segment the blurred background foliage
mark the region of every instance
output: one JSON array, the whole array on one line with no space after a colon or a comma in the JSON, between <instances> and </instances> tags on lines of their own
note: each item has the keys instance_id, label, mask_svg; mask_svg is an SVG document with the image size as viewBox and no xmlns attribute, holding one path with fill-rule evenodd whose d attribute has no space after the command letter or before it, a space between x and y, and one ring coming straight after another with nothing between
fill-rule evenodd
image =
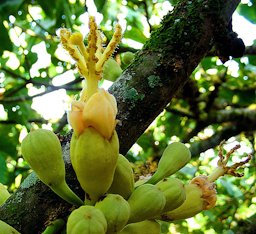
<instances>
[{"instance_id":1,"label":"blurred background foliage","mask_svg":"<svg viewBox=\"0 0 256 234\"><path fill-rule=\"evenodd\" d=\"M70 102L81 88L81 79L74 68L74 63L59 45L58 28L66 27L73 31L79 30L86 36L88 29L88 14L95 15L107 42L110 37L113 27L117 21L121 23L124 33L122 42L114 56L124 69L122 59L123 53L129 51L136 53L150 36L150 32L159 26L162 17L177 4L177 0L164 1L134 0L129 1L123 0L112 1L94 0L56 0L52 1L36 0L2 0L0 4L0 55L0 131L1 135L0 146L0 182L8 186L10 192L14 192L30 171L28 166L23 160L20 153L20 142L31 128L48 128L59 134L65 134L70 131L67 121L66 113ZM164 149L171 141L181 141L190 146L193 158L190 163L176 174L177 177L187 181L196 175L209 173L216 166L218 150L216 146L224 139L227 139L226 150L230 149L240 141L241 147L233 156L233 160L237 161L249 153L255 155L256 103L256 0L241 2L235 14L237 19L232 28L242 29L247 25L251 26L245 31L241 31L239 35L246 42L246 49L245 54L242 58L230 60L224 64L213 54L206 56L191 75L191 79L141 137L126 156L136 165L135 172L139 167L146 174L154 171ZM245 176L239 179L227 177L219 179L217 183L218 198L217 206L190 219L169 224L163 222L162 229L163 233L235 233L239 226L247 225L251 218L256 217L255 174L255 156L245 171ZM111 82L103 81L102 85L109 87ZM251 33L254 29L254 39ZM245 22L242 26L238 23Z\"/></svg>"}]
</instances>

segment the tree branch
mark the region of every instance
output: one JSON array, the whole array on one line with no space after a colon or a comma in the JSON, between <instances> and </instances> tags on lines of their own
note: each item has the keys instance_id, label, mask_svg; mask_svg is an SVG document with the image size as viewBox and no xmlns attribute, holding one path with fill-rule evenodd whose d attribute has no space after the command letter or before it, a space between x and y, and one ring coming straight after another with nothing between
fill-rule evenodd
<instances>
[{"instance_id":1,"label":"tree branch","mask_svg":"<svg viewBox=\"0 0 256 234\"><path fill-rule=\"evenodd\" d=\"M256 45L251 45L253 46L249 46L245 47L245 51L243 56L254 55L256 55ZM211 57L212 56L218 56L216 53L216 51L209 51L209 53L207 53L207 56Z\"/></svg>"},{"instance_id":2,"label":"tree branch","mask_svg":"<svg viewBox=\"0 0 256 234\"><path fill-rule=\"evenodd\" d=\"M30 123L48 123L48 121L42 118L38 118L40 119L32 119L26 120ZM14 120L0 120L0 124L18 124L21 122L17 120L18 121Z\"/></svg>"},{"instance_id":3,"label":"tree branch","mask_svg":"<svg viewBox=\"0 0 256 234\"><path fill-rule=\"evenodd\" d=\"M256 110L252 110L247 108L236 108L232 109L215 111L209 114L208 118L207 116L207 121L209 121L209 123L217 123L230 122L234 121L239 122L245 124L256 122Z\"/></svg>"},{"instance_id":4,"label":"tree branch","mask_svg":"<svg viewBox=\"0 0 256 234\"><path fill-rule=\"evenodd\" d=\"M207 150L215 147L220 144L220 142L233 136L235 136L241 133L242 132L246 132L255 131L256 129L256 123L254 120L253 122L237 123L230 123L223 127L222 130L217 131L214 135L204 140L201 140L192 144L191 145L190 149L192 157L197 157L201 152L205 152Z\"/></svg>"},{"instance_id":5,"label":"tree branch","mask_svg":"<svg viewBox=\"0 0 256 234\"><path fill-rule=\"evenodd\" d=\"M137 55L133 63L128 67L117 81L113 85L110 90L116 97L118 105L118 118L121 122L117 127L120 143L120 152L125 154L128 150L156 117L160 114L178 90L182 88L189 78L189 76L204 56L212 47L212 43L214 36L214 29L219 26L217 20L219 16L228 22L239 1L232 0L228 1L224 0L205 0L203 1L183 1L178 4L172 13L169 14L164 18L162 26L152 34L151 38ZM24 184L8 200L5 204L0 207L0 216L2 220L8 223L24 234L36 233L40 232L44 228L44 224L51 219L66 217L69 213L71 206L59 198L33 176L29 176ZM67 168L67 181L76 192L83 197L83 193L80 189L69 160L69 137L63 141L63 153ZM214 11L218 5L218 10Z\"/></svg>"},{"instance_id":6,"label":"tree branch","mask_svg":"<svg viewBox=\"0 0 256 234\"><path fill-rule=\"evenodd\" d=\"M42 96L46 94L50 93L57 90L63 89L71 91L80 91L81 89L82 88L71 87L73 84L81 82L82 78L78 78L64 85L59 86L55 86L50 84L48 84L41 82L34 81L32 80L27 82L27 83L31 83L35 85L36 86L47 86L46 91L30 96L17 96L4 98L0 100L0 104L3 103L15 103L22 102L26 101L31 100L36 97ZM23 88L23 85L22 86Z\"/></svg>"},{"instance_id":7,"label":"tree branch","mask_svg":"<svg viewBox=\"0 0 256 234\"><path fill-rule=\"evenodd\" d=\"M146 0L142 0L144 1L140 2L143 7L145 11L145 16L150 29L150 31L151 33L153 29L152 24L151 26L149 19L150 21L150 16L148 8L148 5Z\"/></svg>"},{"instance_id":8,"label":"tree branch","mask_svg":"<svg viewBox=\"0 0 256 234\"><path fill-rule=\"evenodd\" d=\"M36 21L29 11L28 7L27 10L27 11L33 22L37 24L36 25L44 31L48 33L51 37L52 38L56 37L56 34L53 32L51 32L47 29L41 24L40 24L37 19Z\"/></svg>"},{"instance_id":9,"label":"tree branch","mask_svg":"<svg viewBox=\"0 0 256 234\"><path fill-rule=\"evenodd\" d=\"M256 45L251 45L253 46L249 46L245 48L245 53L243 54L248 55L256 55Z\"/></svg>"}]
</instances>

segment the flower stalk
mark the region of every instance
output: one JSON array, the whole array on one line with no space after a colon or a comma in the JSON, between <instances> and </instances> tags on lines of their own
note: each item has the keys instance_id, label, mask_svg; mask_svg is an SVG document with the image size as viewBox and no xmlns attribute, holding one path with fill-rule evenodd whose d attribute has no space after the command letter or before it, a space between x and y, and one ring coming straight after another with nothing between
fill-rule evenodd
<instances>
[{"instance_id":1,"label":"flower stalk","mask_svg":"<svg viewBox=\"0 0 256 234\"><path fill-rule=\"evenodd\" d=\"M208 176L208 180L209 182L213 182L217 180L218 178L227 174L230 175L237 177L241 177L244 175L235 171L245 164L249 162L252 156L250 155L248 155L246 159L243 161L236 163L231 166L227 166L227 164L231 156L236 150L240 148L240 145L237 145L230 150L226 155L226 159L225 156L223 154L223 146L225 142L226 141L222 141L219 146L219 154L218 152L219 159L217 163L217 168Z\"/></svg>"}]
</instances>

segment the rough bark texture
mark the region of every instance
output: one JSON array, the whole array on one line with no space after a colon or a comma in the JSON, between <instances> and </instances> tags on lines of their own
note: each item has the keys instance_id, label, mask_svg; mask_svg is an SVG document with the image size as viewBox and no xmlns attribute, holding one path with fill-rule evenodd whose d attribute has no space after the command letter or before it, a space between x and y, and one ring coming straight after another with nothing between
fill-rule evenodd
<instances>
[{"instance_id":1,"label":"rough bark texture","mask_svg":"<svg viewBox=\"0 0 256 234\"><path fill-rule=\"evenodd\" d=\"M151 38L141 51L136 55L136 59L113 85L110 90L117 98L119 112L117 117L120 121L117 129L120 141L120 149L121 153L125 154L138 138L171 100L178 90L183 87L190 75L204 56L211 49L214 42L215 35L220 29L220 25L227 25L231 17L233 12L240 1L234 0L198 0L194 1L183 1L169 14L163 20L162 25L157 31L152 34ZM4 205L0 207L0 218L14 227L23 234L31 234L40 233L48 221L58 217L65 217L69 212L72 207L68 204L60 199L38 180L35 175L30 175L18 190ZM75 191L83 197L84 196L77 182L69 160L69 136L63 140L63 152L67 168L67 181Z\"/></svg>"},{"instance_id":2,"label":"rough bark texture","mask_svg":"<svg viewBox=\"0 0 256 234\"><path fill-rule=\"evenodd\" d=\"M235 228L235 233L238 234L245 234L243 233L250 234L255 234L256 226L256 216L255 214L253 215L247 219L245 220L241 220L238 224L237 228Z\"/></svg>"}]
</instances>

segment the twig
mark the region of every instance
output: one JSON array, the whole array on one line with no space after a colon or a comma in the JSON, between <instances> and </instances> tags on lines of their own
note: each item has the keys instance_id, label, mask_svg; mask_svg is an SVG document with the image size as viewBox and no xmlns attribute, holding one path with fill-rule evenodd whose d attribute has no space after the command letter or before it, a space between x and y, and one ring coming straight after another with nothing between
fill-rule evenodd
<instances>
[{"instance_id":1,"label":"twig","mask_svg":"<svg viewBox=\"0 0 256 234\"><path fill-rule=\"evenodd\" d=\"M56 36L55 33L53 33L48 30L37 21L36 21L27 8L27 11L33 22L35 22L38 27L40 28L44 31L48 33L51 37L55 37Z\"/></svg>"},{"instance_id":2,"label":"twig","mask_svg":"<svg viewBox=\"0 0 256 234\"><path fill-rule=\"evenodd\" d=\"M58 122L58 125L55 131L53 131L57 134L61 132L67 123L67 114L66 112Z\"/></svg>"},{"instance_id":3,"label":"twig","mask_svg":"<svg viewBox=\"0 0 256 234\"><path fill-rule=\"evenodd\" d=\"M164 109L168 112L172 112L171 113L179 115L183 117L187 117L193 119L195 119L195 116L192 114L183 110L176 108L175 108L170 105L168 106Z\"/></svg>"},{"instance_id":4,"label":"twig","mask_svg":"<svg viewBox=\"0 0 256 234\"><path fill-rule=\"evenodd\" d=\"M39 34L36 34L33 30L33 33L30 33L28 29L21 26L16 23L13 23L14 26L19 27L22 31L23 32L27 34L32 37L37 37L44 41L53 40L50 38L48 38Z\"/></svg>"},{"instance_id":5,"label":"twig","mask_svg":"<svg viewBox=\"0 0 256 234\"><path fill-rule=\"evenodd\" d=\"M34 79L30 77L28 80L26 77L16 73L4 67L1 67L0 70L1 70L12 76L12 77L21 79L21 80L25 82L18 87L12 90L7 90L4 94L5 99L0 100L0 104L1 103L20 101L30 100L36 96L40 96L53 91L60 89L65 89L71 91L79 91L82 89L80 88L75 88L69 87L75 84L79 83L84 79L80 77L64 85L60 86L55 86L49 83L41 82L33 80ZM38 94L34 96L25 96L21 97L5 98L13 95L22 89L26 87L27 83L28 84L30 83L36 86L44 86L50 89L42 93ZM56 74L52 79L55 77L60 75L61 74Z\"/></svg>"},{"instance_id":6,"label":"twig","mask_svg":"<svg viewBox=\"0 0 256 234\"><path fill-rule=\"evenodd\" d=\"M190 149L192 156L192 157L196 157L202 152L204 152L209 149L215 147L220 144L223 140L224 139L228 139L233 136L235 136L243 132L251 131L256 130L256 125L251 124L247 122L248 123L239 123L241 124L233 123L227 124L227 125L210 137L204 140L200 139L200 142L196 142L192 143Z\"/></svg>"},{"instance_id":7,"label":"twig","mask_svg":"<svg viewBox=\"0 0 256 234\"><path fill-rule=\"evenodd\" d=\"M12 76L13 78L17 78L22 80L26 82L28 79L26 77L16 73L14 71L10 70L5 67L2 67L1 65L0 70L1 70Z\"/></svg>"},{"instance_id":8,"label":"twig","mask_svg":"<svg viewBox=\"0 0 256 234\"><path fill-rule=\"evenodd\" d=\"M153 28L150 22L149 21L150 17L148 9L148 6L146 0L144 0L140 3L142 4L145 11L145 16L150 29L150 32L152 32Z\"/></svg>"},{"instance_id":9,"label":"twig","mask_svg":"<svg viewBox=\"0 0 256 234\"><path fill-rule=\"evenodd\" d=\"M0 103L11 103L22 102L26 101L31 100L34 98L47 94L60 89L65 89L71 91L78 91L82 90L79 88L75 88L69 87L66 85L62 85L64 86L51 86L45 91L35 95L29 96L23 96L15 97L5 98L1 100L0 99Z\"/></svg>"},{"instance_id":10,"label":"twig","mask_svg":"<svg viewBox=\"0 0 256 234\"><path fill-rule=\"evenodd\" d=\"M219 90L222 85L226 80L226 76L227 74L228 68L226 68L224 73L223 74L219 76L220 80L220 82L216 82L214 86L214 90L208 95L208 99L205 106L205 110L204 110L207 114L210 111L214 104L215 100L218 96Z\"/></svg>"},{"instance_id":11,"label":"twig","mask_svg":"<svg viewBox=\"0 0 256 234\"><path fill-rule=\"evenodd\" d=\"M27 122L32 123L43 123L41 124L45 123L48 123L48 121L42 118L38 119L31 119L27 120ZM0 120L0 124L16 124L21 123L17 120L11 119L13 120Z\"/></svg>"},{"instance_id":12,"label":"twig","mask_svg":"<svg viewBox=\"0 0 256 234\"><path fill-rule=\"evenodd\" d=\"M255 55L256 55L256 45L251 45L253 46L247 46L245 49L244 55L242 56ZM217 56L216 51L212 51L208 52L206 56L208 57Z\"/></svg>"}]
</instances>

